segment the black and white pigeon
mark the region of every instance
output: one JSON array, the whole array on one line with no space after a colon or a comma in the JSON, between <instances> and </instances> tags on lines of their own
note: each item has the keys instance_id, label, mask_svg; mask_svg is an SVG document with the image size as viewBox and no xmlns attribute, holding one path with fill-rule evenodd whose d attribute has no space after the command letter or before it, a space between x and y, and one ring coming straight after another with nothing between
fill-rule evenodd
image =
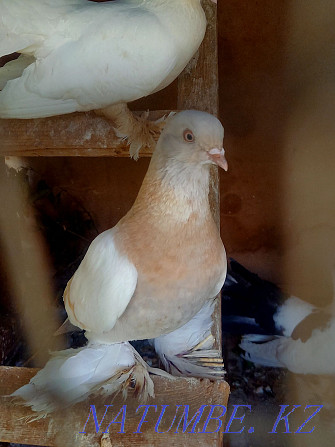
<instances>
[{"instance_id":1,"label":"black and white pigeon","mask_svg":"<svg viewBox=\"0 0 335 447\"><path fill-rule=\"evenodd\" d=\"M297 297L285 295L276 285L262 279L242 266L237 262L231 259L229 272L222 292L222 307L223 331L243 335L240 346L243 351L243 357L253 363L265 366L286 368L292 372L302 374L335 374L335 318L330 310L319 308Z\"/></svg>"}]
</instances>

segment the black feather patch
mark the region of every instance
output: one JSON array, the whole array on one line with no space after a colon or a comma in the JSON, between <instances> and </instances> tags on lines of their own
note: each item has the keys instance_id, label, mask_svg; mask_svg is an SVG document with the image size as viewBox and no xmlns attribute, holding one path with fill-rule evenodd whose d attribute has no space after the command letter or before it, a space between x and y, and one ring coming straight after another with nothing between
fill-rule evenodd
<instances>
[{"instance_id":1,"label":"black feather patch","mask_svg":"<svg viewBox=\"0 0 335 447\"><path fill-rule=\"evenodd\" d=\"M253 319L258 328L255 332L255 327L252 332L261 333L268 333L281 335L281 329L276 327L273 317L287 297L281 291L277 286L270 282L262 279L256 274L252 273L236 261L230 258L230 260L227 278L222 291L222 304L223 326L227 317L232 315ZM241 333L247 333L245 325L240 326ZM232 322L229 320L230 326Z\"/></svg>"}]
</instances>

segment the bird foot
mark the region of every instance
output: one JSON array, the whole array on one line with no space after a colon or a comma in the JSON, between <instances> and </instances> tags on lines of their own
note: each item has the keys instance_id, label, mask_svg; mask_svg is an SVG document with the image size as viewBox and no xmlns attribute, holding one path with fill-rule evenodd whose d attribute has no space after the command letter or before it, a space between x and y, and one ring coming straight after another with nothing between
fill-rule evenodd
<instances>
[{"instance_id":1,"label":"bird foot","mask_svg":"<svg viewBox=\"0 0 335 447\"><path fill-rule=\"evenodd\" d=\"M100 447L112 447L112 443L110 438L109 433L104 433L102 436L100 443Z\"/></svg>"},{"instance_id":2,"label":"bird foot","mask_svg":"<svg viewBox=\"0 0 335 447\"><path fill-rule=\"evenodd\" d=\"M129 389L133 390L135 396L142 402L146 402L149 397L154 397L154 385L149 373L150 368L137 352L133 349L135 360L135 364L126 369L121 370L107 381L105 383L102 387L101 394L117 394L121 392L124 399L126 399L128 394Z\"/></svg>"},{"instance_id":3,"label":"bird foot","mask_svg":"<svg viewBox=\"0 0 335 447\"><path fill-rule=\"evenodd\" d=\"M179 357L183 358L202 369L203 369L204 377L217 378L220 376L224 376L225 372L224 367L224 363L222 358L217 350L201 350L203 351L184 354L179 355Z\"/></svg>"},{"instance_id":4,"label":"bird foot","mask_svg":"<svg viewBox=\"0 0 335 447\"><path fill-rule=\"evenodd\" d=\"M128 141L130 156L136 160L139 158L139 153L141 149L146 147L154 150L157 141L165 125L165 116L155 121L148 120L149 112L144 112L140 115L134 115L128 108L126 104L118 104L96 111L97 114L102 115L113 121L114 126L113 126L116 136L123 141Z\"/></svg>"},{"instance_id":5,"label":"bird foot","mask_svg":"<svg viewBox=\"0 0 335 447\"><path fill-rule=\"evenodd\" d=\"M163 119L152 121L148 120L149 112L145 112L140 115L133 115L133 122L131 132L127 136L123 134L121 128L115 130L118 137L122 139L127 141L129 148L130 156L136 160L139 158L139 153L141 149L146 147L150 149L154 150L159 137L165 125L165 120Z\"/></svg>"},{"instance_id":6,"label":"bird foot","mask_svg":"<svg viewBox=\"0 0 335 447\"><path fill-rule=\"evenodd\" d=\"M186 361L193 365L194 369L197 373L197 376L210 378L211 379L216 379L222 377L224 377L225 373L224 367L224 363L220 353L217 349L208 349L207 346L213 346L215 340L211 334L203 340L197 345L190 350L186 352L178 354L177 357Z\"/></svg>"}]
</instances>

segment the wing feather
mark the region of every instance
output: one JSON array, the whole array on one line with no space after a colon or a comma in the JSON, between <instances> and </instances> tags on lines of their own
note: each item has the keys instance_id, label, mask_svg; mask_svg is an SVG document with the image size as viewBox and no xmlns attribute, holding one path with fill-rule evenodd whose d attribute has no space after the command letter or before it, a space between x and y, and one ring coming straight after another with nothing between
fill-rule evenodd
<instances>
[{"instance_id":1,"label":"wing feather","mask_svg":"<svg viewBox=\"0 0 335 447\"><path fill-rule=\"evenodd\" d=\"M115 232L113 228L100 234L91 244L77 271L69 282L64 293L64 303L71 323L89 332L101 333L112 329L118 319L125 310L135 290L137 282L137 270L125 255L119 253L115 244Z\"/></svg>"},{"instance_id":2,"label":"wing feather","mask_svg":"<svg viewBox=\"0 0 335 447\"><path fill-rule=\"evenodd\" d=\"M35 36L24 51L35 56L37 60L25 70L20 78L8 82L4 90L0 94L0 118L22 118L51 116L58 114L97 109L119 102L129 102L149 94L161 85L175 68L179 49L171 32L167 30L154 13L137 3L127 2L118 3L110 2L103 3L85 2L62 16L62 20L55 19L55 23L45 26L39 25L42 29ZM17 37L21 44L15 49L10 43L10 51L19 51L22 44L21 40L26 34L19 32Z\"/></svg>"},{"instance_id":3,"label":"wing feather","mask_svg":"<svg viewBox=\"0 0 335 447\"><path fill-rule=\"evenodd\" d=\"M0 0L0 57L13 52L20 52L26 48L32 46L38 47L43 44L44 39L51 33L58 21L73 11L81 7L85 7L89 1L85 0Z\"/></svg>"}]
</instances>

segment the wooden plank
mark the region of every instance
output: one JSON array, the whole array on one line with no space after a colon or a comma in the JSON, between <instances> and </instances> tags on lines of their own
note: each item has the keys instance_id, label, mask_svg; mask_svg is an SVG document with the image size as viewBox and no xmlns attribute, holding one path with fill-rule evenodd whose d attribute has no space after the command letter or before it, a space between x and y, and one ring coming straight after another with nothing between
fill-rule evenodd
<instances>
[{"instance_id":1,"label":"wooden plank","mask_svg":"<svg viewBox=\"0 0 335 447\"><path fill-rule=\"evenodd\" d=\"M220 434L223 430L223 418L221 428L218 420L211 420L205 428L204 426L212 405L226 406L230 387L223 381L211 382L207 379L201 380L197 379L177 378L172 382L168 379L153 376L156 397L149 400L146 405L157 405L157 413L153 407L149 408L146 421L140 429L141 433L136 433L139 424L144 411L137 399L131 394L125 403L119 395L112 399L93 398L57 413L50 417L27 423L27 418L37 415L26 407L14 404L7 396L19 387L27 383L38 370L29 368L0 367L0 437L0 441L46 446L73 447L96 447L100 446L101 435L125 404L125 416L124 433L120 433L122 424L112 424L109 431L113 446L151 446L166 445L183 446L187 445L198 446L221 446ZM204 409L202 415L192 434L194 419L183 434L183 421L178 425L186 405L189 405L188 422L203 405L208 405ZM92 415L85 426L90 410L90 405L95 405L97 417L100 423L106 409L105 405L114 405L109 409L97 434ZM167 405L159 426L156 430L167 433L156 433L155 427L162 410L162 405ZM212 417L218 416L222 413L223 407L216 407ZM123 411L116 420L122 421ZM218 433L204 433L213 432L218 429ZM83 430L87 434L80 434Z\"/></svg>"},{"instance_id":2,"label":"wooden plank","mask_svg":"<svg viewBox=\"0 0 335 447\"><path fill-rule=\"evenodd\" d=\"M201 3L207 18L207 28L205 37L198 51L178 78L178 96L177 109L196 109L205 111L217 115L219 110L218 97L218 64L217 41L217 5L210 0L202 0Z\"/></svg>"},{"instance_id":3,"label":"wooden plank","mask_svg":"<svg viewBox=\"0 0 335 447\"><path fill-rule=\"evenodd\" d=\"M204 40L197 53L190 62L178 79L178 98L177 109L195 109L202 110L217 116L219 111L219 97L218 58L217 25L217 5L210 0L202 0L201 2L207 18L207 28ZM211 172L210 197L211 210L218 227L220 226L220 217L219 176L217 167L212 167ZM221 300L218 296L214 317L214 326L213 331L216 341L216 347L220 350L222 345L221 326Z\"/></svg>"},{"instance_id":4,"label":"wooden plank","mask_svg":"<svg viewBox=\"0 0 335 447\"><path fill-rule=\"evenodd\" d=\"M40 119L22 120L0 120L0 155L5 156L78 156L95 157L100 156L129 157L129 150L127 144L116 137L110 121L97 115L93 112L77 113ZM166 110L149 112L149 119L155 120L171 112ZM141 152L141 156L148 157L152 155L152 149L144 148ZM133 112L138 115L144 112Z\"/></svg>"}]
</instances>

